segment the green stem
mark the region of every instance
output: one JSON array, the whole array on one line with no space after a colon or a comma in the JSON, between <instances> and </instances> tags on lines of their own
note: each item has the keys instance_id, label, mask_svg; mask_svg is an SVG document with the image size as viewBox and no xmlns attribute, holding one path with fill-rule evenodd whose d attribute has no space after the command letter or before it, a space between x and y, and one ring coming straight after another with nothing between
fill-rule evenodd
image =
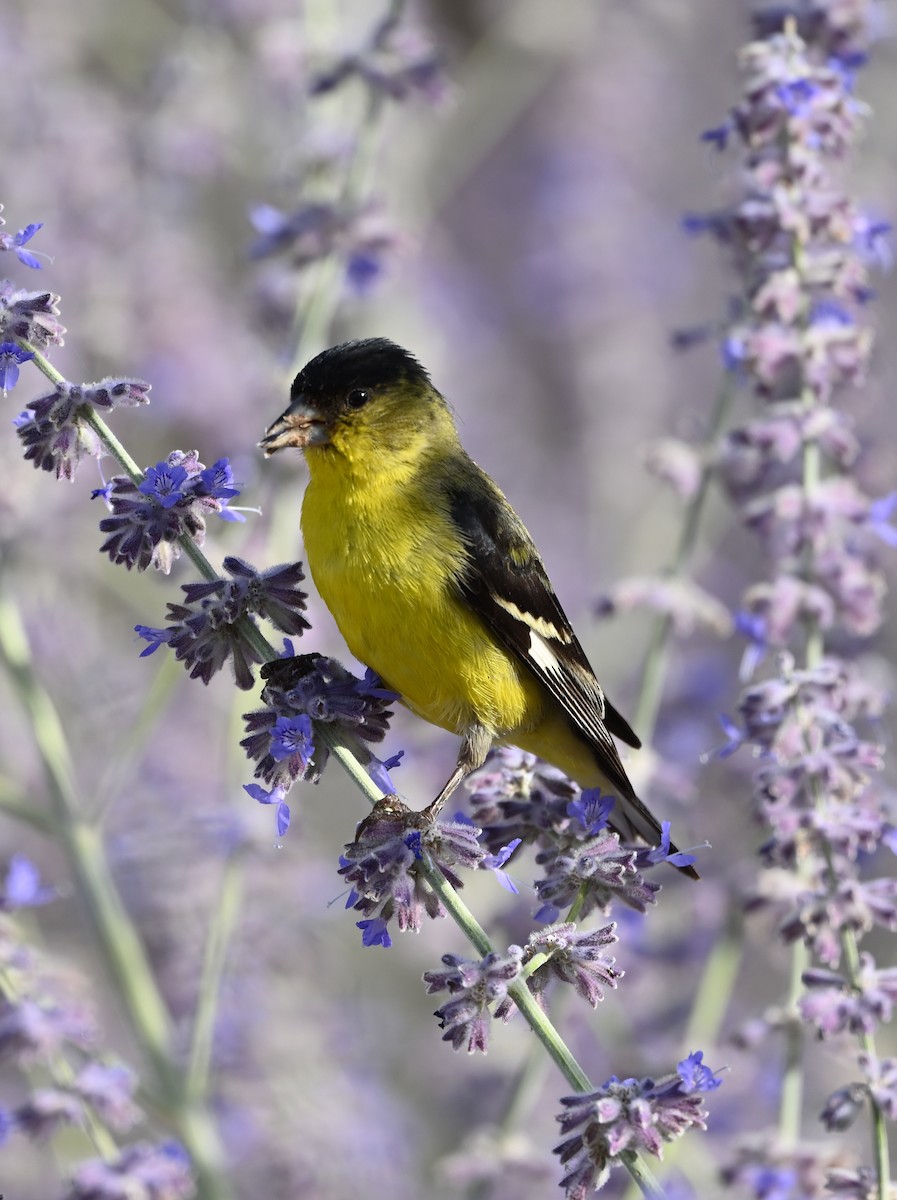
<instances>
[{"instance_id":1,"label":"green stem","mask_svg":"<svg viewBox=\"0 0 897 1200\"><path fill-rule=\"evenodd\" d=\"M241 855L233 852L226 861L218 900L208 931L195 1015L190 1053L186 1076L186 1089L188 1097L195 1101L207 1094L211 1067L215 1025L221 986L231 936L236 926L243 889L244 868Z\"/></svg>"},{"instance_id":2,"label":"green stem","mask_svg":"<svg viewBox=\"0 0 897 1200\"><path fill-rule=\"evenodd\" d=\"M114 757L109 763L98 785L89 814L91 822L98 825L102 824L115 799L122 794L128 779L133 773L141 754L145 752L152 728L161 715L175 688L185 679L181 665L173 655L166 655L159 668L153 674L144 699L134 720L123 734Z\"/></svg>"},{"instance_id":3,"label":"green stem","mask_svg":"<svg viewBox=\"0 0 897 1200\"><path fill-rule=\"evenodd\" d=\"M799 941L792 948L790 982L786 1010L788 1016L785 1034L785 1060L779 1110L779 1133L784 1145L794 1147L800 1140L803 1100L803 1030L797 1018L797 1004L803 989L802 976L809 964L809 956L804 943Z\"/></svg>"},{"instance_id":4,"label":"green stem","mask_svg":"<svg viewBox=\"0 0 897 1200\"><path fill-rule=\"evenodd\" d=\"M681 1044L683 1055L691 1053L697 1045L706 1046L718 1044L724 1020L743 959L742 911L736 903L730 905L725 934L716 940L698 984L687 1028Z\"/></svg>"}]
</instances>

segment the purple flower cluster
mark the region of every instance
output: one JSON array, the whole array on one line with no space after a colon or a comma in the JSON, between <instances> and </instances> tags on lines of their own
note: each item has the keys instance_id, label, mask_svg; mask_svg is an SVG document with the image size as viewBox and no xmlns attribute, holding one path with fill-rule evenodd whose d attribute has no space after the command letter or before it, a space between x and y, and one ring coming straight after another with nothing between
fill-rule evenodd
<instances>
[{"instance_id":1,"label":"purple flower cluster","mask_svg":"<svg viewBox=\"0 0 897 1200\"><path fill-rule=\"evenodd\" d=\"M470 776L471 800L475 822L482 828L484 844L494 851L516 839L537 846L536 862L544 874L534 883L540 903L537 920L556 923L562 910L578 899L582 916L596 909L605 914L616 900L642 912L654 902L661 885L645 879L642 872L666 857L621 844L619 836L607 827L613 820L613 799L596 789L583 792L560 771L515 748L498 748L492 752L483 768Z\"/></svg>"},{"instance_id":2,"label":"purple flower cluster","mask_svg":"<svg viewBox=\"0 0 897 1200\"><path fill-rule=\"evenodd\" d=\"M319 190L286 212L269 204L255 204L248 214L257 234L248 251L254 259L277 258L299 272L325 258L342 263L345 283L353 294L364 296L379 282L389 261L402 244L380 202L363 193L352 180L351 168L346 174L345 155L336 154L331 162L322 162L317 154L307 173L320 176L323 171L333 175L333 200L322 199ZM345 54L312 77L308 90L312 97L327 95L357 80L368 95L366 122L371 128L377 121L385 100L406 101L419 96L433 104L441 104L450 93L440 57L424 35L404 22L398 10L391 11L375 26L361 48ZM291 309L295 307L295 283L279 285L273 274L266 286L266 305L285 326L294 319ZM352 130L349 139L364 138L365 131Z\"/></svg>"},{"instance_id":3,"label":"purple flower cluster","mask_svg":"<svg viewBox=\"0 0 897 1200\"><path fill-rule=\"evenodd\" d=\"M199 460L197 452L173 451L166 459L147 469L143 478L137 483L128 476L114 476L98 494L107 500L113 515L100 521L100 529L107 537L100 549L115 563L143 571L151 565L167 574L180 554L179 538L188 537L200 547L204 543L207 516L216 515L228 521L244 520L243 516L227 508L228 502L239 494L227 459L220 459L207 469Z\"/></svg>"},{"instance_id":4,"label":"purple flower cluster","mask_svg":"<svg viewBox=\"0 0 897 1200\"><path fill-rule=\"evenodd\" d=\"M604 997L604 988L615 989L624 972L615 967L615 958L605 953L603 948L618 941L615 923L590 931L580 931L573 923L564 923L533 932L528 938L523 960L527 965L537 956L547 956L547 960L537 967L528 978L528 985L537 998L543 998L546 990L553 979L574 987L576 993L594 1008Z\"/></svg>"},{"instance_id":5,"label":"purple flower cluster","mask_svg":"<svg viewBox=\"0 0 897 1200\"><path fill-rule=\"evenodd\" d=\"M0 341L7 344L17 341L27 342L31 347L43 351L51 345L62 345L65 328L58 320L60 297L47 291L30 291L18 288L7 278L0 281Z\"/></svg>"},{"instance_id":6,"label":"purple flower cluster","mask_svg":"<svg viewBox=\"0 0 897 1200\"><path fill-rule=\"evenodd\" d=\"M382 799L359 826L355 840L345 847L338 871L352 887L345 906L362 914L363 920L358 923L365 945L391 946L387 925L393 918L400 931L420 931L424 914L432 918L444 915L441 904L416 865L425 857L440 871L452 887L459 888L463 885L457 869L477 869L484 861L485 855L478 839L480 831L471 823L432 821L419 812L410 811L396 796Z\"/></svg>"},{"instance_id":7,"label":"purple flower cluster","mask_svg":"<svg viewBox=\"0 0 897 1200\"><path fill-rule=\"evenodd\" d=\"M33 462L36 468L55 472L57 478L72 480L83 457L100 458L105 452L99 437L86 421L90 407L108 411L118 407L147 404L150 385L140 380L127 378L106 378L98 383L78 385L63 381L50 393L31 401L16 422L18 435L25 449L25 459Z\"/></svg>"},{"instance_id":8,"label":"purple flower cluster","mask_svg":"<svg viewBox=\"0 0 897 1200\"><path fill-rule=\"evenodd\" d=\"M316 653L294 656L292 645L286 639L284 655L263 667L261 674L267 682L261 696L265 707L243 715L248 734L240 743L249 758L256 763L255 776L270 785L269 791L256 784L243 786L256 801L275 806L279 833L284 834L291 815L284 799L297 779L319 779L330 753L323 738L314 738L313 721L367 742L379 742L385 735L391 715L387 706L396 696L381 687L371 671L360 680L335 660ZM273 610L269 601L266 611L273 621Z\"/></svg>"},{"instance_id":9,"label":"purple flower cluster","mask_svg":"<svg viewBox=\"0 0 897 1200\"><path fill-rule=\"evenodd\" d=\"M156 1145L138 1143L127 1147L111 1162L98 1159L85 1163L76 1170L64 1200L118 1200L125 1196L144 1197L148 1200L186 1200L195 1195L195 1181L189 1160L182 1147L176 1142L169 1141Z\"/></svg>"},{"instance_id":10,"label":"purple flower cluster","mask_svg":"<svg viewBox=\"0 0 897 1200\"><path fill-rule=\"evenodd\" d=\"M259 571L239 558L228 556L223 561L224 570L233 578L183 585L185 604L168 604L168 626L164 629L136 626L136 632L149 643L140 656L149 655L166 643L190 671L191 678L200 678L205 685L231 658L237 687L246 690L253 686L252 665L263 660L258 648L249 636L254 614L266 618L278 629L290 635L299 635L310 627L303 615L307 595L296 586L305 578L300 562Z\"/></svg>"},{"instance_id":11,"label":"purple flower cluster","mask_svg":"<svg viewBox=\"0 0 897 1200\"><path fill-rule=\"evenodd\" d=\"M627 1152L644 1151L658 1158L662 1157L664 1143L677 1139L689 1128L706 1129L708 1115L701 1095L719 1087L721 1082L703 1063L703 1054L698 1050L678 1064L676 1073L657 1080L651 1078L619 1080L615 1075L594 1091L561 1098L566 1110L558 1117L564 1141L555 1149L566 1171L562 1184L568 1200L582 1200L606 1184L611 1170Z\"/></svg>"},{"instance_id":12,"label":"purple flower cluster","mask_svg":"<svg viewBox=\"0 0 897 1200\"><path fill-rule=\"evenodd\" d=\"M23 1069L23 1078L40 1078L24 1098L0 1111L0 1145L19 1134L34 1140L46 1139L62 1128L98 1123L115 1132L127 1132L145 1118L134 1098L138 1080L127 1065L98 1056L98 1030L91 1012L71 992L43 956L21 940L13 915L19 909L45 904L57 896L56 891L42 884L36 868L21 855L9 863L3 888L0 921L0 1061ZM178 1167L171 1166L167 1176L159 1167L158 1186L153 1189L150 1164L168 1158L168 1148L143 1144L124 1151L117 1163L88 1162L75 1169L69 1197L117 1197L143 1186L140 1195L171 1198L192 1195L192 1171L184 1152L178 1149ZM115 1188L108 1180L99 1187L100 1169L117 1178ZM175 1179L180 1179L180 1191L174 1188Z\"/></svg>"},{"instance_id":13,"label":"purple flower cluster","mask_svg":"<svg viewBox=\"0 0 897 1200\"><path fill-rule=\"evenodd\" d=\"M520 975L523 952L519 946L511 946L505 956L493 951L477 962L452 954L445 954L442 959L445 969L425 972L423 978L429 994L447 990L453 998L435 1012L444 1031L443 1040L451 1042L454 1050L464 1048L470 1053L487 1051L491 1018L490 1009L507 1022L516 1010L508 997L508 987Z\"/></svg>"},{"instance_id":14,"label":"purple flower cluster","mask_svg":"<svg viewBox=\"0 0 897 1200\"><path fill-rule=\"evenodd\" d=\"M870 636L881 624L885 582L878 563L881 544L895 545L892 496L873 500L850 473L860 448L850 417L834 406L844 391L863 382L873 337L860 316L872 294L868 285L887 227L870 220L844 192L839 171L866 111L853 92L858 43L868 41L871 4L817 2L761 8L755 25L763 36L741 52L743 95L724 126L707 136L721 149L731 140L740 144L741 194L729 207L686 222L690 230L710 232L730 253L743 287L722 343L725 365L762 405L760 412L723 436L712 466L747 527L758 535L768 560L768 578L746 589L737 625L750 638L742 673L748 680L768 651L775 651L776 673L744 688L726 752L748 741L759 755L754 787L757 815L769 831L760 852L767 870L748 906L775 910L785 941L803 941L823 965L804 972L798 1018L822 1037L852 1031L866 1046L858 1082L835 1091L822 1117L829 1128L843 1128L871 1101L873 1120L894 1112L893 1071L868 1053L870 1034L891 1016L897 992L892 969L879 969L870 954L857 955L855 941L876 926L897 930L897 885L891 877L860 879L860 866L879 867L875 854L890 828L881 796L871 782L882 766L882 747L858 731L884 707L884 698L853 665L826 652L826 635ZM806 1168L800 1148L777 1148L775 1157L746 1151L726 1177L747 1184L756 1197L776 1194L787 1176L796 1188ZM862 1197L861 1172L830 1176L830 1189L838 1194ZM831 1166L810 1155L820 1186L800 1193L821 1195ZM786 1028L790 1022L772 1015L765 1028Z\"/></svg>"}]
</instances>

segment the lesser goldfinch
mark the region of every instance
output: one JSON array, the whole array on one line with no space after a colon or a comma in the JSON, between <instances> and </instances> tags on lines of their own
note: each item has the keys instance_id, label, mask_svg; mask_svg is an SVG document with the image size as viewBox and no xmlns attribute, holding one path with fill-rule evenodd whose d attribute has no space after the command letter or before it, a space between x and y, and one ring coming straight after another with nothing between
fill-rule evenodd
<instances>
[{"instance_id":1,"label":"lesser goldfinch","mask_svg":"<svg viewBox=\"0 0 897 1200\"><path fill-rule=\"evenodd\" d=\"M557 598L530 535L498 487L462 449L449 405L413 354L383 338L336 345L313 358L294 379L288 408L269 428L261 444L267 455L287 446L303 450L310 477L302 507L301 524L311 576L353 654L378 674L415 714L462 737L456 769L427 811L434 817L467 773L481 766L494 743L511 743L554 764L585 788L599 787L617 796L609 824L624 838L659 845L662 828L630 784L611 734L637 749L641 743L626 721L607 700Z\"/></svg>"}]
</instances>

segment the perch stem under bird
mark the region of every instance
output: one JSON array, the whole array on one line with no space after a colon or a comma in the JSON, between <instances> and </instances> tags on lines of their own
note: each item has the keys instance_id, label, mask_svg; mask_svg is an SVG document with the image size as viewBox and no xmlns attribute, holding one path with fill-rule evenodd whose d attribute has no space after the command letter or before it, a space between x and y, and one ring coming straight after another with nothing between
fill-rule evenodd
<instances>
[{"instance_id":1,"label":"perch stem under bird","mask_svg":"<svg viewBox=\"0 0 897 1200\"><path fill-rule=\"evenodd\" d=\"M470 458L461 446L449 406L415 356L384 338L343 343L319 354L295 377L288 406L260 442L267 456L287 446L302 449L311 476L303 501L301 522L310 574L353 654L376 672L415 714L462 737L456 768L426 812L434 818L466 775L481 765L494 743L510 743L549 761L585 788L599 787L617 797L609 823L624 839L659 845L663 830L630 783L612 735L638 749L640 740L606 698L553 589L531 537L497 485ZM693 866L678 868L697 879Z\"/></svg>"}]
</instances>

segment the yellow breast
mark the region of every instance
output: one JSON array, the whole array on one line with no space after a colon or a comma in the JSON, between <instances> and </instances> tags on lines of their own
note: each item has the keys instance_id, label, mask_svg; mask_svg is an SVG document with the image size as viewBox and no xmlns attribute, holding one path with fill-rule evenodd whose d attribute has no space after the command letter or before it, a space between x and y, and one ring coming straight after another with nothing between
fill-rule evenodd
<instances>
[{"instance_id":1,"label":"yellow breast","mask_svg":"<svg viewBox=\"0 0 897 1200\"><path fill-rule=\"evenodd\" d=\"M536 724L544 707L541 690L530 674L493 640L479 618L452 594L450 583L463 569L465 554L447 514L432 511L434 502L414 480L355 483L340 472L314 470L303 502L302 525L308 563L315 584L354 656L375 670L415 713L458 734L477 722L498 733Z\"/></svg>"}]
</instances>

